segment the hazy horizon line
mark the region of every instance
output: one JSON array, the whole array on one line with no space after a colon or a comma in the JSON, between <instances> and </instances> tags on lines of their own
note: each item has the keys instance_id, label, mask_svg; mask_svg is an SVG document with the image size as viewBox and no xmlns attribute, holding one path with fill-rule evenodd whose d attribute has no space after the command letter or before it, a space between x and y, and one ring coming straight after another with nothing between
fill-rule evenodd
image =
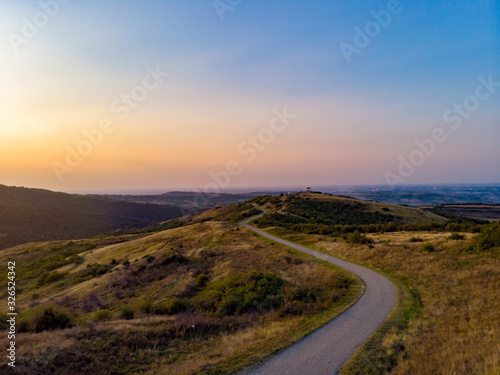
<instances>
[{"instance_id":1,"label":"hazy horizon line","mask_svg":"<svg viewBox=\"0 0 500 375\"><path fill-rule=\"evenodd\" d=\"M391 187L385 184L349 184L315 185L305 186L300 185L290 186L254 186L227 188L221 188L219 192L211 191L207 193L234 194L239 194L263 192L282 192L289 191L291 192L304 191L309 187L315 191L321 191L325 189L370 188L375 188L379 190L386 191L415 187L500 187L500 182L479 182L477 183L430 183L408 184L402 184ZM157 188L136 188L116 189L112 188L92 189L81 189L55 190L39 187L5 185L3 186L45 190L70 194L93 195L157 195L176 192L181 192L204 193L204 188L194 187L172 188L173 187Z\"/></svg>"}]
</instances>

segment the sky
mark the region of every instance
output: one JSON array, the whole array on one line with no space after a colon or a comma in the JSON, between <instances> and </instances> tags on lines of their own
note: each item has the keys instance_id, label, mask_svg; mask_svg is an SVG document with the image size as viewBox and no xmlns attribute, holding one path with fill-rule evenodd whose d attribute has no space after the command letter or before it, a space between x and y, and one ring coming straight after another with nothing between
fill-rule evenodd
<instances>
[{"instance_id":1,"label":"sky","mask_svg":"<svg viewBox=\"0 0 500 375\"><path fill-rule=\"evenodd\" d=\"M44 188L60 191L102 191L195 189L213 191L252 187L273 187L376 184L384 185L458 183L500 183L500 1L398 1L198 0L186 1L76 0L10 1L0 4L0 184Z\"/></svg>"}]
</instances>

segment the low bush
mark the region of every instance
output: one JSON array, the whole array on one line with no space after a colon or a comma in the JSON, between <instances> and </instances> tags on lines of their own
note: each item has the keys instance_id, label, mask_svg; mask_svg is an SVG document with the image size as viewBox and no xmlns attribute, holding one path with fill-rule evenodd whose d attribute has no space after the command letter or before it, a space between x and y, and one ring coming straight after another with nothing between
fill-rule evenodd
<instances>
[{"instance_id":1,"label":"low bush","mask_svg":"<svg viewBox=\"0 0 500 375\"><path fill-rule=\"evenodd\" d=\"M187 310L189 306L189 302L185 299L174 298L170 298L161 302L154 307L152 311L156 314L161 315L170 315L177 314L183 312Z\"/></svg>"},{"instance_id":2,"label":"low bush","mask_svg":"<svg viewBox=\"0 0 500 375\"><path fill-rule=\"evenodd\" d=\"M98 310L94 315L94 320L100 322L104 321L108 321L112 319L113 318L113 314L110 310L106 309L101 309L103 310Z\"/></svg>"},{"instance_id":3,"label":"low bush","mask_svg":"<svg viewBox=\"0 0 500 375\"><path fill-rule=\"evenodd\" d=\"M431 243L426 243L422 246L422 250L426 252L434 252L435 250L435 248L433 244Z\"/></svg>"},{"instance_id":4,"label":"low bush","mask_svg":"<svg viewBox=\"0 0 500 375\"><path fill-rule=\"evenodd\" d=\"M285 281L273 274L267 272L259 273L253 271L251 272L233 274L222 280L208 283L205 289L197 298L197 302L202 309L217 316L224 316L237 315L249 312L264 312L269 311L281 306L284 302L285 298L284 291Z\"/></svg>"},{"instance_id":5,"label":"low bush","mask_svg":"<svg viewBox=\"0 0 500 375\"><path fill-rule=\"evenodd\" d=\"M132 307L128 306L129 305L125 305L120 308L120 314L121 318L128 320L130 320L134 319L135 313Z\"/></svg>"},{"instance_id":6,"label":"low bush","mask_svg":"<svg viewBox=\"0 0 500 375\"><path fill-rule=\"evenodd\" d=\"M111 270L112 266L110 265L92 264L88 264L85 270L77 272L73 278L73 284L77 284L105 274Z\"/></svg>"},{"instance_id":7,"label":"low bush","mask_svg":"<svg viewBox=\"0 0 500 375\"><path fill-rule=\"evenodd\" d=\"M87 273L92 274L94 277L103 275L110 271L111 267L109 265L93 264L89 264L91 265L87 265Z\"/></svg>"},{"instance_id":8,"label":"low bush","mask_svg":"<svg viewBox=\"0 0 500 375\"><path fill-rule=\"evenodd\" d=\"M389 223L394 219L392 215L388 214L383 214L379 212L371 212L366 209L368 205L355 201L334 201L306 200L298 199L292 201L287 207L286 211L306 219L310 223L331 225L346 224L360 225L365 224L376 224Z\"/></svg>"},{"instance_id":9,"label":"low bush","mask_svg":"<svg viewBox=\"0 0 500 375\"><path fill-rule=\"evenodd\" d=\"M202 273L197 276L196 279L195 283L196 287L201 288L206 287L204 286L208 283L209 279L208 275Z\"/></svg>"},{"instance_id":10,"label":"low bush","mask_svg":"<svg viewBox=\"0 0 500 375\"><path fill-rule=\"evenodd\" d=\"M452 233L451 235L447 237L447 239L452 240L464 240L465 238L465 236L461 234L457 233Z\"/></svg>"},{"instance_id":11,"label":"low bush","mask_svg":"<svg viewBox=\"0 0 500 375\"><path fill-rule=\"evenodd\" d=\"M35 332L39 332L48 330L61 329L67 328L72 326L71 320L71 316L65 312L58 309L51 308L45 309L43 313L35 316L34 322L34 326Z\"/></svg>"},{"instance_id":12,"label":"low bush","mask_svg":"<svg viewBox=\"0 0 500 375\"><path fill-rule=\"evenodd\" d=\"M189 263L189 259L186 257L180 254L175 253L171 255L169 254L162 260L160 264L164 266L172 264L185 264Z\"/></svg>"},{"instance_id":13,"label":"low bush","mask_svg":"<svg viewBox=\"0 0 500 375\"><path fill-rule=\"evenodd\" d=\"M483 226L479 235L475 237L472 243L468 248L469 251L480 252L490 251L491 250L500 248L500 223L497 223Z\"/></svg>"},{"instance_id":14,"label":"low bush","mask_svg":"<svg viewBox=\"0 0 500 375\"><path fill-rule=\"evenodd\" d=\"M52 273L44 272L40 277L37 283L39 287L40 286L41 286L58 281L62 279L68 275L68 273L67 272L61 273L56 272Z\"/></svg>"},{"instance_id":15,"label":"low bush","mask_svg":"<svg viewBox=\"0 0 500 375\"><path fill-rule=\"evenodd\" d=\"M356 244L371 244L373 241L369 238L364 235L360 234L358 231L354 231L356 232L351 233L346 236L346 241L347 243Z\"/></svg>"},{"instance_id":16,"label":"low bush","mask_svg":"<svg viewBox=\"0 0 500 375\"><path fill-rule=\"evenodd\" d=\"M20 317L20 320L18 328L20 332L40 332L44 331L69 328L73 326L73 316L60 307L51 305L47 306L38 306L33 309L23 313Z\"/></svg>"},{"instance_id":17,"label":"low bush","mask_svg":"<svg viewBox=\"0 0 500 375\"><path fill-rule=\"evenodd\" d=\"M82 256L74 255L69 259L73 264L78 265L82 264L84 262L84 258Z\"/></svg>"},{"instance_id":18,"label":"low bush","mask_svg":"<svg viewBox=\"0 0 500 375\"><path fill-rule=\"evenodd\" d=\"M147 314L149 314L152 312L153 306L152 301L149 299L142 299L136 303L136 307L141 311Z\"/></svg>"}]
</instances>

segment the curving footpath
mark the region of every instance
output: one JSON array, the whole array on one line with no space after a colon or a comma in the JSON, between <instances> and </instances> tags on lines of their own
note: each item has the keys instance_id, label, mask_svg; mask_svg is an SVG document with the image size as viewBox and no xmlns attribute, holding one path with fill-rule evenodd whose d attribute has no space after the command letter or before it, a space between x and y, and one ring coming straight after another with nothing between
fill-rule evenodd
<instances>
[{"instance_id":1,"label":"curving footpath","mask_svg":"<svg viewBox=\"0 0 500 375\"><path fill-rule=\"evenodd\" d=\"M376 331L386 319L397 303L397 290L391 281L385 277L373 271L358 265L344 261L276 237L249 225L249 222L266 214L268 212L259 207L255 206L264 212L260 215L251 218L239 224L248 229L274 241L302 252L306 253L340 267L358 276L365 284L365 291L360 300L342 314L305 338L259 364L247 370L244 374L249 375L263 374L270 375L292 374L303 375L333 375L340 371L343 365Z\"/></svg>"}]
</instances>

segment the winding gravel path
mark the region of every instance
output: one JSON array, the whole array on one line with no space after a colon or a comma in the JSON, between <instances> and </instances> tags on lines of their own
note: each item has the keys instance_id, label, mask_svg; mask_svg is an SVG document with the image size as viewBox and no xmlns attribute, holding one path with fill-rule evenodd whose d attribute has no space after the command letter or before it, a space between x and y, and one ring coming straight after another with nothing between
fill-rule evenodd
<instances>
[{"instance_id":1,"label":"winding gravel path","mask_svg":"<svg viewBox=\"0 0 500 375\"><path fill-rule=\"evenodd\" d=\"M340 267L358 276L366 285L365 292L358 302L342 314L305 338L259 364L242 373L249 375L263 374L270 375L292 374L303 375L317 375L336 374L353 355L382 324L396 305L397 299L397 290L391 281L385 277L373 271L358 265L350 263L276 237L249 225L249 222L268 213L260 207L255 206L263 211L262 215L255 216L239 224L267 238Z\"/></svg>"}]
</instances>

